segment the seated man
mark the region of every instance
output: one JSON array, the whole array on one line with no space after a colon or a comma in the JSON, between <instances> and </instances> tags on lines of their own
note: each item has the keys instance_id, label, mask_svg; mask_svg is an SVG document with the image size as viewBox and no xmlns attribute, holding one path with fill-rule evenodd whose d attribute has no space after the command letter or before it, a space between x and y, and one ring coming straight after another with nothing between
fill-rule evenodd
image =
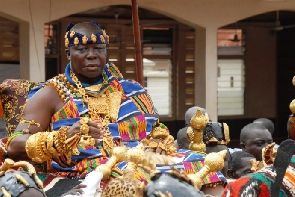
<instances>
[{"instance_id":1,"label":"seated man","mask_svg":"<svg viewBox=\"0 0 295 197\"><path fill-rule=\"evenodd\" d=\"M273 142L273 140L271 134L263 125L256 123L251 123L243 127L240 134L240 145L243 151L247 152L251 154L255 157L257 161L262 161L262 149Z\"/></svg>"},{"instance_id":2,"label":"seated man","mask_svg":"<svg viewBox=\"0 0 295 197\"><path fill-rule=\"evenodd\" d=\"M114 147L123 143L129 147L137 146L139 141L147 137L153 129L159 130L167 136L168 130L164 125L159 123L159 116L151 101L150 97L139 83L124 79L118 69L112 64L106 63L107 53L108 36L96 22L86 23L70 24L67 28L65 38L66 54L70 62L65 69L65 73L54 77L30 92L24 111L23 117L15 132L9 138L6 145L8 156L15 160L26 160L33 161L38 170L45 172L50 172L59 176L81 178L101 164L108 160L110 150ZM173 137L168 134L171 140L165 140L165 147L169 146L169 142L173 146Z\"/></svg>"},{"instance_id":3,"label":"seated man","mask_svg":"<svg viewBox=\"0 0 295 197\"><path fill-rule=\"evenodd\" d=\"M233 153L232 152L228 165L228 176L233 179L237 179L250 173L252 173L252 169L251 171L252 166L250 160L254 159L256 161L255 157L252 155L246 152L242 151L237 151Z\"/></svg>"}]
</instances>

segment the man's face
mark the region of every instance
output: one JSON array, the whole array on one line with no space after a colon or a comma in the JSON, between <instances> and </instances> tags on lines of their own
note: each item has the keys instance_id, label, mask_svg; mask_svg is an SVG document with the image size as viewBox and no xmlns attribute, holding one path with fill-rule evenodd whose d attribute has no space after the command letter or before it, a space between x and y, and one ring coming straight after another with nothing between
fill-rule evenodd
<instances>
[{"instance_id":1,"label":"man's face","mask_svg":"<svg viewBox=\"0 0 295 197\"><path fill-rule=\"evenodd\" d=\"M272 136L270 132L266 129L255 129L253 130L252 130L250 135L242 142L241 143L242 150L251 154L255 157L257 161L262 161L262 149L273 142Z\"/></svg>"},{"instance_id":2,"label":"man's face","mask_svg":"<svg viewBox=\"0 0 295 197\"><path fill-rule=\"evenodd\" d=\"M106 63L106 58L107 54L106 49L106 45L104 44L85 44L87 45L82 45L74 46L70 47L69 51L67 54L70 59L71 63L71 67L74 73L87 78L94 79L100 77L102 73L104 66Z\"/></svg>"},{"instance_id":3,"label":"man's face","mask_svg":"<svg viewBox=\"0 0 295 197\"><path fill-rule=\"evenodd\" d=\"M250 162L251 159L254 159L250 157L245 157L247 158L242 158L241 168L235 171L235 177L236 179L246 175L252 173L251 170L252 166Z\"/></svg>"}]
</instances>

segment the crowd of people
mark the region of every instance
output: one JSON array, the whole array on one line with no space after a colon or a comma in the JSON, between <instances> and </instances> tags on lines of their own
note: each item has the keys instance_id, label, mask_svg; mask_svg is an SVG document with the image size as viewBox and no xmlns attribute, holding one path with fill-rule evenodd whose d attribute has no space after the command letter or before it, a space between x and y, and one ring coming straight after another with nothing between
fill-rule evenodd
<instances>
[{"instance_id":1,"label":"crowd of people","mask_svg":"<svg viewBox=\"0 0 295 197\"><path fill-rule=\"evenodd\" d=\"M273 141L274 124L268 119L260 118L245 126L240 132L240 149L228 149L230 139L229 128L226 123L214 122L204 108L196 106L188 109L185 115L185 127L179 130L175 140L169 133L169 129L160 122L158 113L145 89L136 81L125 79L115 65L107 62L107 47L109 38L107 34L95 21L68 25L65 36L66 55L69 61L64 73L48 80L32 90L25 105L21 120L14 133L8 137L6 145L6 157L0 169L0 196L61 196L65 197L78 196L104 196L157 197L200 196L272 196L276 194L283 196L295 196L294 178L295 174L294 140L288 140L277 146ZM19 166L21 161L26 162L27 172L20 168L13 171L8 169ZM63 184L58 181L46 182L51 178L64 180ZM10 187L7 181L12 176L11 182L16 186ZM53 194L48 192L48 187L51 183L50 190L54 190Z\"/></svg>"}]
</instances>

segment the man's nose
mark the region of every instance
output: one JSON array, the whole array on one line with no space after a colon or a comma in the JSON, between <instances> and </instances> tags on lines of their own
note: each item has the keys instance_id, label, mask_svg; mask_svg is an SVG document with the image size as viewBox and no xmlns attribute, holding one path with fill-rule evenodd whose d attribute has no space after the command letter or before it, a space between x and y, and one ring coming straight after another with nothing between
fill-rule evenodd
<instances>
[{"instance_id":1,"label":"man's nose","mask_svg":"<svg viewBox=\"0 0 295 197\"><path fill-rule=\"evenodd\" d=\"M95 50L93 49L95 48L89 48L87 56L88 59L93 59L97 58L97 54Z\"/></svg>"}]
</instances>

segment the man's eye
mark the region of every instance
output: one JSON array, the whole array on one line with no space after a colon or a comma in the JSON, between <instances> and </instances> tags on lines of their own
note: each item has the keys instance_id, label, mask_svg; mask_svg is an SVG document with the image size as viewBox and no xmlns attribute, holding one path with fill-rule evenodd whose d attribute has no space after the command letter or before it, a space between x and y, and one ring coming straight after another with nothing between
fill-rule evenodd
<instances>
[{"instance_id":1,"label":"man's eye","mask_svg":"<svg viewBox=\"0 0 295 197\"><path fill-rule=\"evenodd\" d=\"M84 48L78 48L78 51L83 52L87 50Z\"/></svg>"},{"instance_id":2,"label":"man's eye","mask_svg":"<svg viewBox=\"0 0 295 197\"><path fill-rule=\"evenodd\" d=\"M254 143L258 146L262 146L266 143L263 141L258 141Z\"/></svg>"},{"instance_id":3,"label":"man's eye","mask_svg":"<svg viewBox=\"0 0 295 197\"><path fill-rule=\"evenodd\" d=\"M99 52L102 52L106 49L104 48L98 47L100 48L95 48L95 50Z\"/></svg>"}]
</instances>

